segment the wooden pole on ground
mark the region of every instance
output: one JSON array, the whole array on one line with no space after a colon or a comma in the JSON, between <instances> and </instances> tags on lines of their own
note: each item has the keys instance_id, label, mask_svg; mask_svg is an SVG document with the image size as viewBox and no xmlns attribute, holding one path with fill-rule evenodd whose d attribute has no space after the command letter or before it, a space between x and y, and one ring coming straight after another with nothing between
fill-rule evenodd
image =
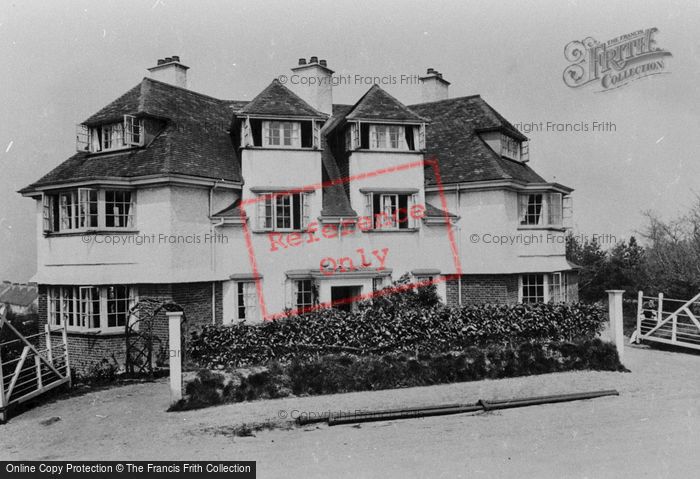
<instances>
[{"instance_id":1,"label":"wooden pole on ground","mask_svg":"<svg viewBox=\"0 0 700 479\"><path fill-rule=\"evenodd\" d=\"M617 349L620 362L623 362L624 354L623 316L622 302L624 290L606 290L609 296L609 314L611 338Z\"/></svg>"}]
</instances>

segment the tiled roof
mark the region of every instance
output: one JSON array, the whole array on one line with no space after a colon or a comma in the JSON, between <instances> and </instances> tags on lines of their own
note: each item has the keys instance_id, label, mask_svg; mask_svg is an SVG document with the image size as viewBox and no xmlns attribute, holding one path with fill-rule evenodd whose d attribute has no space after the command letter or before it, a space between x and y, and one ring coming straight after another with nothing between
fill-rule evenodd
<instances>
[{"instance_id":1,"label":"tiled roof","mask_svg":"<svg viewBox=\"0 0 700 479\"><path fill-rule=\"evenodd\" d=\"M385 91L375 83L352 108L346 116L347 120L394 120L399 121L422 122L426 121L421 116L407 107Z\"/></svg>"},{"instance_id":2,"label":"tiled roof","mask_svg":"<svg viewBox=\"0 0 700 479\"><path fill-rule=\"evenodd\" d=\"M308 117L327 117L328 115L321 113L306 102L282 84L275 78L266 88L244 107L237 112L241 115L299 116Z\"/></svg>"},{"instance_id":3,"label":"tiled roof","mask_svg":"<svg viewBox=\"0 0 700 479\"><path fill-rule=\"evenodd\" d=\"M529 183L545 183L544 179L531 169L527 164L510 160L502 157L492 149L480 138L479 131L498 128L515 128L508 123L479 96L470 96L414 105L410 108L432 121L427 125L426 138L427 159L437 159L442 183L452 183L494 180L514 180ZM432 168L425 168L426 184L435 185L435 180Z\"/></svg>"},{"instance_id":4,"label":"tiled roof","mask_svg":"<svg viewBox=\"0 0 700 479\"><path fill-rule=\"evenodd\" d=\"M37 299L38 293L37 285L32 283L26 284L3 282L0 286L0 303L4 303L19 306L29 306Z\"/></svg>"},{"instance_id":5,"label":"tiled roof","mask_svg":"<svg viewBox=\"0 0 700 479\"><path fill-rule=\"evenodd\" d=\"M145 147L105 153L92 154L81 152L75 154L36 182L20 191L27 192L38 186L69 182L95 180L115 177L128 178L151 175L177 174L230 181L241 181L240 162L228 131L234 111L242 107L242 102L224 101L144 77L140 84L89 118L86 122L118 120L124 114L146 115L166 119L164 129Z\"/></svg>"},{"instance_id":6,"label":"tiled roof","mask_svg":"<svg viewBox=\"0 0 700 479\"><path fill-rule=\"evenodd\" d=\"M456 218L459 216L457 215L438 208L430 203L426 202L426 208L425 212L427 217L434 218L443 218L446 216L452 218Z\"/></svg>"}]
</instances>

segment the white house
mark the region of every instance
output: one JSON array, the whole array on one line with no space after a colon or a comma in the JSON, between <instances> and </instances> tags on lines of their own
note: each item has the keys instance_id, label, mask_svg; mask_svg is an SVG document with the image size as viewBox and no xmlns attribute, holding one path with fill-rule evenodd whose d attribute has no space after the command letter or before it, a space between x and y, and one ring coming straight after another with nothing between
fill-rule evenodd
<instances>
[{"instance_id":1,"label":"white house","mask_svg":"<svg viewBox=\"0 0 700 479\"><path fill-rule=\"evenodd\" d=\"M351 309L354 298L367 296L406 273L416 280L432 279L448 305L487 302L576 301L576 273L565 259L564 230L570 215L570 188L546 181L529 167L528 140L479 96L448 98L449 83L432 69L421 79L425 103L406 106L375 84L353 105L334 104L330 69L324 60L302 58L292 70L295 78L328 79L301 84L294 92L275 79L250 102L216 99L187 89L187 69L176 56L161 60L140 83L78 126L78 152L20 193L35 200L38 243L39 314L48 323L67 326L75 365L81 369L105 355L123 359L123 335L129 308L142 297L179 303L192 326L272 319L285 311L327 306Z\"/></svg>"}]
</instances>

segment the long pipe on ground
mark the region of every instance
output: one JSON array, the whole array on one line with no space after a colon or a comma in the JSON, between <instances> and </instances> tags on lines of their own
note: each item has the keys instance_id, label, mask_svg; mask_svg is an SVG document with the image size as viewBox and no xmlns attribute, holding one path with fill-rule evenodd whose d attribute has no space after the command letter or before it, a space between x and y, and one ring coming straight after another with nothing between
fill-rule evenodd
<instances>
[{"instance_id":1,"label":"long pipe on ground","mask_svg":"<svg viewBox=\"0 0 700 479\"><path fill-rule=\"evenodd\" d=\"M619 395L618 390L601 390L589 392L566 394L488 401L480 400L476 403L470 404L458 404L375 411L370 411L345 415L341 414L315 418L306 422L297 421L302 425L314 422L322 422L327 420L329 426L379 421L425 417L504 409L589 399L607 396Z\"/></svg>"}]
</instances>

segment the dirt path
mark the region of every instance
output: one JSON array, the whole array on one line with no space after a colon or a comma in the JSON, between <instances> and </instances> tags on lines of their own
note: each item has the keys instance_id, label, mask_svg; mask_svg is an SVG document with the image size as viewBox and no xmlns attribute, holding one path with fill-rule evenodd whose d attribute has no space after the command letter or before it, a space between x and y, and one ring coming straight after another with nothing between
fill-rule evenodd
<instances>
[{"instance_id":1,"label":"dirt path","mask_svg":"<svg viewBox=\"0 0 700 479\"><path fill-rule=\"evenodd\" d=\"M168 391L166 382L126 386L92 393L38 407L0 426L0 459L184 460L189 459L257 460L259 477L673 477L694 477L700 466L700 356L627 347L625 363L633 373L579 372L396 390L253 402L179 413L167 413ZM581 391L616 388L622 396L579 402L509 410L496 413L452 416L335 427L322 426L257 432L255 437L234 437L227 432L231 426L253 422L277 421L304 413L466 402L481 398L500 398ZM61 420L45 426L41 421L58 416Z\"/></svg>"}]
</instances>

